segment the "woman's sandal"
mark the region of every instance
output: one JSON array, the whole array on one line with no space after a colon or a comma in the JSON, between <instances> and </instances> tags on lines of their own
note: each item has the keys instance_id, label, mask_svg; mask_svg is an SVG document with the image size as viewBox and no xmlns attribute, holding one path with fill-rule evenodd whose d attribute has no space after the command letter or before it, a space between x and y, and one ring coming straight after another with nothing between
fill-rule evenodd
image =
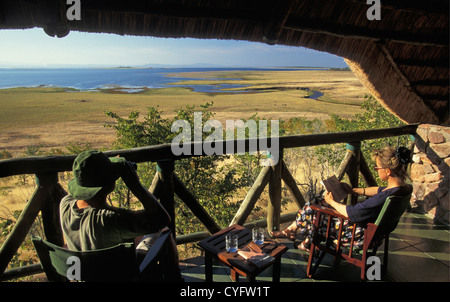
<instances>
[{"instance_id":1,"label":"woman's sandal","mask_svg":"<svg viewBox=\"0 0 450 302\"><path fill-rule=\"evenodd\" d=\"M269 234L274 238L286 238L291 240L295 240L296 236L296 232L289 229L284 229L286 230L278 231L274 231Z\"/></svg>"}]
</instances>

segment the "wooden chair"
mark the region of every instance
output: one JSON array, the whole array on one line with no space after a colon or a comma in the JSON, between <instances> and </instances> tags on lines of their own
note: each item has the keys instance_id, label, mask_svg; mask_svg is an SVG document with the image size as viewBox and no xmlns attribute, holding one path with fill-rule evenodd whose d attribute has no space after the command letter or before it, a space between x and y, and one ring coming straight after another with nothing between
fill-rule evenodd
<instances>
[{"instance_id":1,"label":"wooden chair","mask_svg":"<svg viewBox=\"0 0 450 302\"><path fill-rule=\"evenodd\" d=\"M316 205L312 205L311 208L316 211L314 231L307 268L307 276L311 278L322 260L327 253L334 255L336 260L343 259L352 264L361 268L361 280L366 281L367 261L368 257L375 256L378 248L382 243L384 238L385 243L384 248L383 271L387 271L388 257L389 235L396 227L401 217L408 207L411 195L406 196L391 196L387 198L377 219L374 223L369 223L364 231L364 238L362 250L358 253L353 251L354 243L354 233L356 228L356 224L354 224L353 232L350 246L347 251L342 245L341 240L342 229L344 220L349 220L347 218L331 208ZM338 217L341 221L337 237L337 244L333 244L333 238L330 231L332 224L331 222L333 217ZM324 238L318 233L319 229L319 222L322 215L328 215L327 231ZM313 261L316 257L315 250L321 251L314 267L312 267Z\"/></svg>"},{"instance_id":2,"label":"wooden chair","mask_svg":"<svg viewBox=\"0 0 450 302\"><path fill-rule=\"evenodd\" d=\"M160 234L153 244L140 265L138 265L134 243L124 243L110 248L88 251L72 251L48 242L37 236L33 236L32 240L45 273L49 281L67 281L74 278L67 278L73 271L75 263L79 259L79 281L109 282L130 281L137 281L144 280L157 281L159 277L159 272L152 270L157 270L156 259L170 235L170 230L167 229Z\"/></svg>"}]
</instances>

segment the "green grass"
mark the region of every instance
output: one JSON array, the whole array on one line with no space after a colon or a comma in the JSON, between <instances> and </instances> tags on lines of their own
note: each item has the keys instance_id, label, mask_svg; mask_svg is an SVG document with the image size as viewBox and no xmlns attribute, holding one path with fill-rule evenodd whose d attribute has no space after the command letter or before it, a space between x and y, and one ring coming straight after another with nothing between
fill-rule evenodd
<instances>
[{"instance_id":1,"label":"green grass","mask_svg":"<svg viewBox=\"0 0 450 302\"><path fill-rule=\"evenodd\" d=\"M134 110L144 112L148 106L157 107L166 114L172 115L175 109L189 105L199 105L214 101L213 111L225 118L247 118L257 112L261 116L270 117L275 114L294 113L329 114L333 113L348 117L360 111L359 106L366 91L350 71L318 71L234 71L230 72L211 72L183 74L183 76L204 77L204 80L187 80L180 84L186 85L230 83L247 85L244 89L255 88L265 92L251 93L216 94L195 92L190 87L170 87L162 89L148 89L139 93L124 93L113 87L102 91L79 91L75 89L59 87L42 87L6 89L0 90L0 129L14 129L18 130L22 127L37 127L42 124L68 122L81 120L102 123L109 121L104 112L108 110L124 115ZM305 87L315 90L323 91L325 95L318 101L305 98L308 93L298 87ZM220 77L224 80L211 79Z\"/></svg>"}]
</instances>

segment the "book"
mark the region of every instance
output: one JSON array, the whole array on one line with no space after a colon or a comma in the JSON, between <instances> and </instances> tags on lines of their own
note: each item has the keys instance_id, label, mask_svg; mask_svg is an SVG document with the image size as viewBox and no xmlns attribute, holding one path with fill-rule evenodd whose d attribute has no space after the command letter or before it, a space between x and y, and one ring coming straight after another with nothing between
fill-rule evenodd
<instances>
[{"instance_id":1,"label":"book","mask_svg":"<svg viewBox=\"0 0 450 302\"><path fill-rule=\"evenodd\" d=\"M262 251L257 245L252 242L242 249L238 250L238 254L248 261L255 265L259 267L261 267L273 262L275 258L263 252Z\"/></svg>"},{"instance_id":2,"label":"book","mask_svg":"<svg viewBox=\"0 0 450 302\"><path fill-rule=\"evenodd\" d=\"M347 198L348 194L343 187L340 182L335 175L321 181L321 183L325 188L327 192L331 192L333 196L333 199L337 202L339 202Z\"/></svg>"}]
</instances>

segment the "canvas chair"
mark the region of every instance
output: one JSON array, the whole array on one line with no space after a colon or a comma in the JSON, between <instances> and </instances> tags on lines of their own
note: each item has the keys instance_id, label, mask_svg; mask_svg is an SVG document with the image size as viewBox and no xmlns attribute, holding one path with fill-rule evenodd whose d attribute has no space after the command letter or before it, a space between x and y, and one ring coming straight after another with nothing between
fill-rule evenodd
<instances>
[{"instance_id":1,"label":"canvas chair","mask_svg":"<svg viewBox=\"0 0 450 302\"><path fill-rule=\"evenodd\" d=\"M375 256L378 248L384 240L384 248L383 271L387 270L388 258L389 235L396 227L401 217L408 207L411 195L406 196L391 196L387 198L378 217L374 223L369 223L364 231L364 238L362 250L358 252L353 251L354 239L354 232L356 228L356 223L354 225L352 237L349 248L343 247L341 241L342 228L344 220L349 220L347 218L331 208L316 205L312 205L311 208L316 211L314 231L310 249L310 253L307 268L307 276L311 278L322 260L327 253L335 256L336 260L343 259L352 264L361 268L361 280L366 281L367 259L371 256ZM331 221L333 217L338 217L341 221L337 237L337 243L333 244L333 237L331 237L330 229L332 225ZM320 219L322 215L328 215L327 231L324 238L318 232ZM316 250L321 252L313 268L313 259L317 256Z\"/></svg>"},{"instance_id":2,"label":"canvas chair","mask_svg":"<svg viewBox=\"0 0 450 302\"><path fill-rule=\"evenodd\" d=\"M75 261L79 259L79 281L109 282L130 281L140 281L142 280L157 281L161 275L156 264L156 258L164 245L170 236L170 230L168 229L160 233L143 260L139 266L134 243L123 243L110 248L88 251L72 251L48 242L37 236L33 236L32 240L45 273L49 281L68 281L73 278L67 278L68 274L73 277ZM78 258L69 258L74 255Z\"/></svg>"}]
</instances>

